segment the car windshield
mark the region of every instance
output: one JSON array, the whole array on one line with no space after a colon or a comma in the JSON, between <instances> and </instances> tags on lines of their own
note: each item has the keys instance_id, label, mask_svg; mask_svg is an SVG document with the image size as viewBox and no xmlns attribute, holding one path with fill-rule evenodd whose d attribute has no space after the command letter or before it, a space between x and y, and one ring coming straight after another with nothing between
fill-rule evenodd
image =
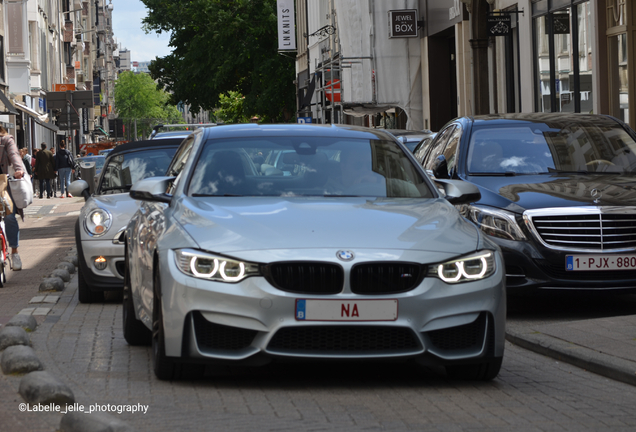
<instances>
[{"instance_id":1,"label":"car windshield","mask_svg":"<svg viewBox=\"0 0 636 432\"><path fill-rule=\"evenodd\" d=\"M253 139L210 140L206 143L194 168L188 191L193 196L355 196L429 198L434 196L427 183L416 166L411 161L400 147L393 142L377 140L327 138L323 137L270 137Z\"/></svg>"},{"instance_id":2,"label":"car windshield","mask_svg":"<svg viewBox=\"0 0 636 432\"><path fill-rule=\"evenodd\" d=\"M177 148L165 148L159 149L149 148L143 150L135 151L113 155L109 159L101 179L100 192L105 194L114 193L121 193L128 192L134 183L147 177L160 176L164 175L171 160Z\"/></svg>"},{"instance_id":3,"label":"car windshield","mask_svg":"<svg viewBox=\"0 0 636 432\"><path fill-rule=\"evenodd\" d=\"M596 117L586 122L584 117L577 120L517 123L513 126L483 127L476 128L470 139L468 154L468 170L470 174L527 174L560 173L581 173L585 174L602 173L631 174L636 171L636 142L617 122L609 118L603 119Z\"/></svg>"}]
</instances>

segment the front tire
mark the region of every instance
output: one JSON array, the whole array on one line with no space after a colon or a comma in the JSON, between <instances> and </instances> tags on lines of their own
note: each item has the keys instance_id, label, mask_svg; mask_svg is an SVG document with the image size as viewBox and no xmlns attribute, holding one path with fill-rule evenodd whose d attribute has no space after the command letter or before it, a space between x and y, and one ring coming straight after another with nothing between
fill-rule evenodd
<instances>
[{"instance_id":1,"label":"front tire","mask_svg":"<svg viewBox=\"0 0 636 432\"><path fill-rule=\"evenodd\" d=\"M479 381L489 381L493 379L498 375L502 365L503 357L496 357L490 361L476 364L454 365L449 365L445 367L448 377L455 379Z\"/></svg>"},{"instance_id":2,"label":"front tire","mask_svg":"<svg viewBox=\"0 0 636 432\"><path fill-rule=\"evenodd\" d=\"M78 267L77 275L78 277L78 296L80 303L84 303L86 304L96 302L104 301L104 293L101 291L92 291L86 281L84 277L82 272L82 268L81 263Z\"/></svg>"},{"instance_id":3,"label":"front tire","mask_svg":"<svg viewBox=\"0 0 636 432\"><path fill-rule=\"evenodd\" d=\"M162 308L160 279L157 271L155 268L153 279L153 309L152 314L153 318L152 339L152 356L154 372L158 379L163 380L177 380L182 378L197 379L201 378L204 374L205 370L205 365L201 364L192 364L176 361L175 358L166 356L165 351L165 339L163 323L163 315Z\"/></svg>"}]
</instances>

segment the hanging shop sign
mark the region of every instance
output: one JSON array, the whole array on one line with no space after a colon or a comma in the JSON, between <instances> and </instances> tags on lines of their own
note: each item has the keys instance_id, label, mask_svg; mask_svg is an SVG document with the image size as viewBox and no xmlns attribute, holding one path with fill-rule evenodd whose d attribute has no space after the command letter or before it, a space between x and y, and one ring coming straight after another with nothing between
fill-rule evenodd
<instances>
[{"instance_id":1,"label":"hanging shop sign","mask_svg":"<svg viewBox=\"0 0 636 432\"><path fill-rule=\"evenodd\" d=\"M552 14L552 24L553 34L570 34L570 15L566 13L561 13L559 14Z\"/></svg>"},{"instance_id":2,"label":"hanging shop sign","mask_svg":"<svg viewBox=\"0 0 636 432\"><path fill-rule=\"evenodd\" d=\"M511 34L512 22L510 15L489 15L487 18L487 24L488 32L490 36L507 36Z\"/></svg>"},{"instance_id":3,"label":"hanging shop sign","mask_svg":"<svg viewBox=\"0 0 636 432\"><path fill-rule=\"evenodd\" d=\"M413 9L406 9L404 10L395 10L389 11L389 24L390 28L389 33L389 38L414 37L418 37L418 19L417 10Z\"/></svg>"},{"instance_id":4,"label":"hanging shop sign","mask_svg":"<svg viewBox=\"0 0 636 432\"><path fill-rule=\"evenodd\" d=\"M296 51L296 41L294 0L277 0L278 35L278 51Z\"/></svg>"}]
</instances>

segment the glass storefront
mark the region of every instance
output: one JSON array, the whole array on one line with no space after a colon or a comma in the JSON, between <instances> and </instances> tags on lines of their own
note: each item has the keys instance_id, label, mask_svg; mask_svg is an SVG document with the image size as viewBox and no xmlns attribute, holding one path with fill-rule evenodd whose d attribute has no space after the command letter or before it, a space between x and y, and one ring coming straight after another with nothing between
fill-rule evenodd
<instances>
[{"instance_id":1,"label":"glass storefront","mask_svg":"<svg viewBox=\"0 0 636 432\"><path fill-rule=\"evenodd\" d=\"M568 1L566 7L562 7L563 1L554 2L555 9L537 7L533 9L534 17L535 64L536 76L535 90L536 98L536 112L578 112L591 113L593 109L592 76L592 41L591 10L589 0L584 2Z\"/></svg>"}]
</instances>

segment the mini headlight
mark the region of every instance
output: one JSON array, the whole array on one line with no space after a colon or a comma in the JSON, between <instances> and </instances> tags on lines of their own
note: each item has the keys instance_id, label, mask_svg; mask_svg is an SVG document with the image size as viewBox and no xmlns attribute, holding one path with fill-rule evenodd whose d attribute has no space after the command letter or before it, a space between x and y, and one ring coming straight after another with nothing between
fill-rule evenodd
<instances>
[{"instance_id":1,"label":"mini headlight","mask_svg":"<svg viewBox=\"0 0 636 432\"><path fill-rule=\"evenodd\" d=\"M260 275L259 265L254 263L245 262L192 249L178 249L174 250L177 267L185 274L198 278L222 282L238 282L248 277L253 276Z\"/></svg>"},{"instance_id":2,"label":"mini headlight","mask_svg":"<svg viewBox=\"0 0 636 432\"><path fill-rule=\"evenodd\" d=\"M489 235L509 240L521 241L527 239L517 223L514 214L503 210L487 209L483 207L475 206L466 206L459 210L464 217L477 224L481 231Z\"/></svg>"},{"instance_id":3,"label":"mini headlight","mask_svg":"<svg viewBox=\"0 0 636 432\"><path fill-rule=\"evenodd\" d=\"M84 223L85 227L87 231L90 235L95 237L99 237L103 235L110 229L112 222L112 218L111 214L107 211L101 208L97 208L90 211L86 216Z\"/></svg>"},{"instance_id":4,"label":"mini headlight","mask_svg":"<svg viewBox=\"0 0 636 432\"><path fill-rule=\"evenodd\" d=\"M495 272L495 259L493 251L481 251L475 254L448 262L438 264L430 265L428 271L429 276L435 276L447 283L451 284L456 283L467 282L485 278L491 275Z\"/></svg>"}]
</instances>

